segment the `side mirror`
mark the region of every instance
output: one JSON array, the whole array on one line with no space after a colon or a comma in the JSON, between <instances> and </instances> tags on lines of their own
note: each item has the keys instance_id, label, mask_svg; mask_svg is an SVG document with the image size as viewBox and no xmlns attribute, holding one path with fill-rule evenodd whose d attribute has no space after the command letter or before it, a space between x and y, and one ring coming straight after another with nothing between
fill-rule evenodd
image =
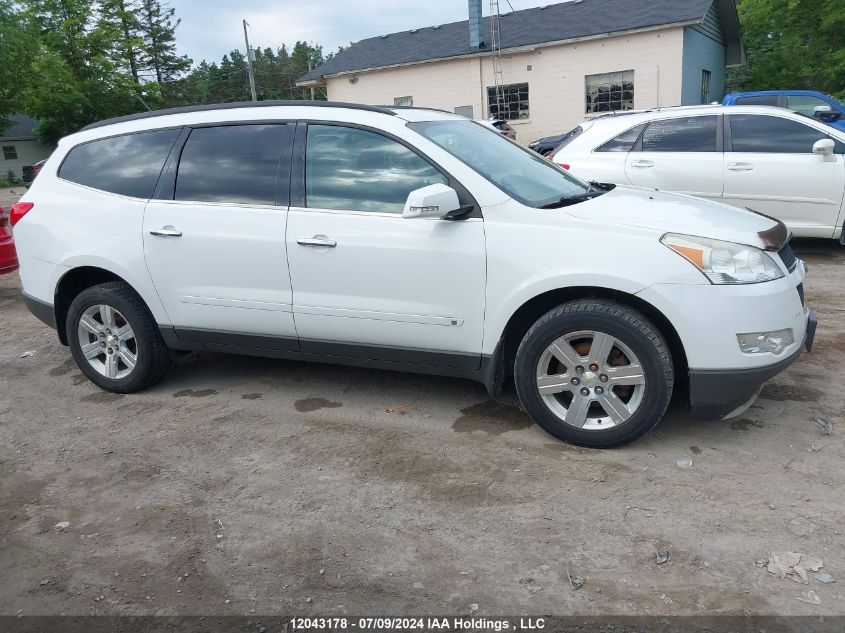
<instances>
[{"instance_id":1,"label":"side mirror","mask_svg":"<svg viewBox=\"0 0 845 633\"><path fill-rule=\"evenodd\" d=\"M403 212L403 218L411 219L418 218L430 218L443 219L450 214L461 209L457 192L452 188L443 184L434 184L412 191L408 197Z\"/></svg>"},{"instance_id":2,"label":"side mirror","mask_svg":"<svg viewBox=\"0 0 845 633\"><path fill-rule=\"evenodd\" d=\"M813 153L818 155L827 156L832 156L834 152L835 144L833 140L829 139L821 139L814 144L813 149Z\"/></svg>"},{"instance_id":3,"label":"side mirror","mask_svg":"<svg viewBox=\"0 0 845 633\"><path fill-rule=\"evenodd\" d=\"M822 105L814 107L814 117L826 121L835 120L840 118L841 114L828 105Z\"/></svg>"}]
</instances>

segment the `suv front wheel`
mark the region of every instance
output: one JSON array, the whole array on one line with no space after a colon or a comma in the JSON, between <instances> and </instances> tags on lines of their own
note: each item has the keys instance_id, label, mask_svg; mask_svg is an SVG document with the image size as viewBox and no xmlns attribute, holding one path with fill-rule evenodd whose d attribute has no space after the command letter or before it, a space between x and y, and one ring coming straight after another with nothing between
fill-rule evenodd
<instances>
[{"instance_id":1,"label":"suv front wheel","mask_svg":"<svg viewBox=\"0 0 845 633\"><path fill-rule=\"evenodd\" d=\"M674 378L672 360L666 341L657 328L642 315L627 306L608 301L575 301L560 306L545 314L529 329L518 348L515 365L515 382L521 402L533 420L553 436L569 443L596 448L607 448L627 443L643 435L658 423L670 401Z\"/></svg>"},{"instance_id":2,"label":"suv front wheel","mask_svg":"<svg viewBox=\"0 0 845 633\"><path fill-rule=\"evenodd\" d=\"M120 393L132 393L146 388L158 382L165 372L169 362L169 354L158 329L139 296L125 284L120 282L109 282L85 289L74 299L69 308L66 323L67 338L74 359L81 370L93 383L105 390Z\"/></svg>"}]
</instances>

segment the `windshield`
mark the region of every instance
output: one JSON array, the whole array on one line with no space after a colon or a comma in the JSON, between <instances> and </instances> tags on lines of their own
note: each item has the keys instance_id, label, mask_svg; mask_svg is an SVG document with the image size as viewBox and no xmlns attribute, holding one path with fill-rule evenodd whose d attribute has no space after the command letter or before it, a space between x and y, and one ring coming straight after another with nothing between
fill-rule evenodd
<instances>
[{"instance_id":1,"label":"windshield","mask_svg":"<svg viewBox=\"0 0 845 633\"><path fill-rule=\"evenodd\" d=\"M540 156L470 121L439 121L410 123L409 127L430 140L466 164L513 198L525 205L537 208L552 205L565 198L573 199L588 193L590 189L587 185Z\"/></svg>"}]
</instances>

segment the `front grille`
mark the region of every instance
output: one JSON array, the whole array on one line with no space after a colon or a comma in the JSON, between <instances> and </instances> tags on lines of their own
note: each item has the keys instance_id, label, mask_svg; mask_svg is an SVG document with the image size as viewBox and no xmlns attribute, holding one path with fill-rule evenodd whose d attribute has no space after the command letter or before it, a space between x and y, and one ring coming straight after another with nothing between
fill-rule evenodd
<instances>
[{"instance_id":1,"label":"front grille","mask_svg":"<svg viewBox=\"0 0 845 633\"><path fill-rule=\"evenodd\" d=\"M777 252L780 258L789 272L792 272L795 268L797 264L797 258L792 248L788 242Z\"/></svg>"},{"instance_id":2,"label":"front grille","mask_svg":"<svg viewBox=\"0 0 845 633\"><path fill-rule=\"evenodd\" d=\"M804 292L803 283L797 286L797 291L803 307L805 304L805 296Z\"/></svg>"}]
</instances>

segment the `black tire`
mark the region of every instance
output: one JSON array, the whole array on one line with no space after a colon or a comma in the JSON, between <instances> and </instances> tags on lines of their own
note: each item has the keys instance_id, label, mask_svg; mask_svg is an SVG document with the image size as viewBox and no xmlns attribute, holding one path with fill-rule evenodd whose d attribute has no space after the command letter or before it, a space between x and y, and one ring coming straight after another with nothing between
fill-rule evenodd
<instances>
[{"instance_id":1,"label":"black tire","mask_svg":"<svg viewBox=\"0 0 845 633\"><path fill-rule=\"evenodd\" d=\"M147 388L158 382L168 370L170 355L156 324L140 296L123 282L109 282L87 288L76 296L69 307L66 323L67 340L76 364L89 380L104 390L117 393L133 393ZM128 375L118 378L110 378L98 372L84 356L77 332L80 320L86 309L99 304L108 305L121 314L133 330L135 351L137 360L135 365Z\"/></svg>"},{"instance_id":2,"label":"black tire","mask_svg":"<svg viewBox=\"0 0 845 633\"><path fill-rule=\"evenodd\" d=\"M671 398L674 379L672 357L667 344L659 330L640 313L624 305L610 301L596 300L580 300L561 305L542 316L526 333L517 351L514 371L516 388L523 406L535 422L554 437L572 444L594 448L607 448L622 445L637 439L656 426L665 412ZM609 334L628 347L639 360L645 380L638 407L625 422L605 429L595 430L579 428L565 422L546 403L537 386L537 369L543 354L558 338L582 331L591 331Z\"/></svg>"}]
</instances>

